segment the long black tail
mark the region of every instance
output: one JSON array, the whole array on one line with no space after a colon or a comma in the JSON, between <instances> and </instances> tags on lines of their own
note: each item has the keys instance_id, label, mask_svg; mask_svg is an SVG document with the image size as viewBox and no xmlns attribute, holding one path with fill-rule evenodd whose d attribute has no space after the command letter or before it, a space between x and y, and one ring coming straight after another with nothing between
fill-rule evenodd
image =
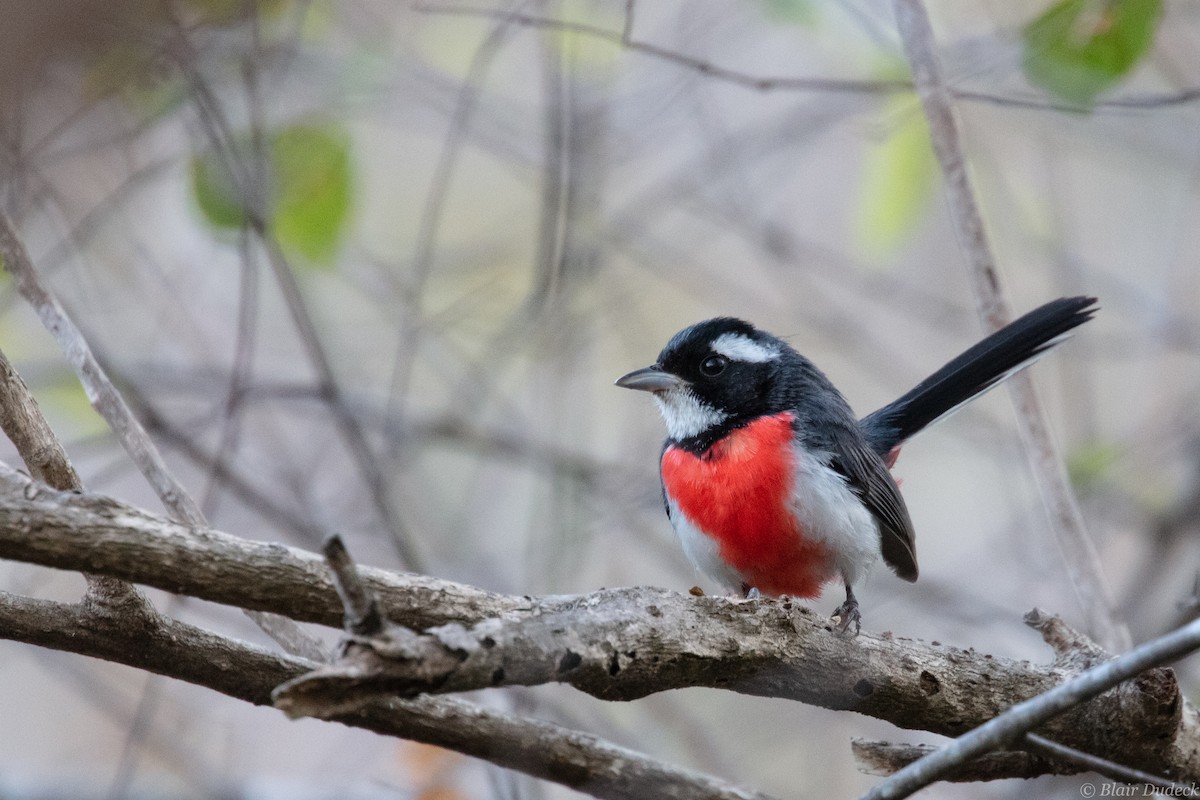
<instances>
[{"instance_id":1,"label":"long black tail","mask_svg":"<svg viewBox=\"0 0 1200 800\"><path fill-rule=\"evenodd\" d=\"M971 347L898 399L861 419L862 428L874 450L886 458L892 450L910 437L1011 376L1069 337L1072 330L1090 319L1097 310L1096 297L1079 296L1054 300L1028 313Z\"/></svg>"}]
</instances>

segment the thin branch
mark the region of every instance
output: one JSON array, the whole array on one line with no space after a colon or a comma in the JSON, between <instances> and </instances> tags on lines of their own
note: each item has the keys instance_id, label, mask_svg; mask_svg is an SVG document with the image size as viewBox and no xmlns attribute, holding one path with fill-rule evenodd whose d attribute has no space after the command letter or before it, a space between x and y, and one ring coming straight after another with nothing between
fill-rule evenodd
<instances>
[{"instance_id":1,"label":"thin branch","mask_svg":"<svg viewBox=\"0 0 1200 800\"><path fill-rule=\"evenodd\" d=\"M82 483L61 444L41 412L36 400L21 377L14 369L4 353L0 350L0 428L14 445L30 473L35 479L60 490L82 490Z\"/></svg>"},{"instance_id":2,"label":"thin branch","mask_svg":"<svg viewBox=\"0 0 1200 800\"><path fill-rule=\"evenodd\" d=\"M991 752L960 765L942 777L941 781L960 783L1015 779L1028 779L1048 775L1076 775L1088 768L1043 757L1034 753L1017 750L1000 750ZM907 766L935 752L937 748L933 745L854 739L850 744L860 772L878 776L890 776Z\"/></svg>"},{"instance_id":3,"label":"thin branch","mask_svg":"<svg viewBox=\"0 0 1200 800\"><path fill-rule=\"evenodd\" d=\"M1055 760L1074 765L1084 770L1090 770L1116 781L1132 784L1140 784L1157 787L1172 797L1195 797L1197 793L1193 786L1178 783L1144 771L1131 768L1108 759L1100 758L1085 752L1067 746L1033 733L1027 733L1024 737L1024 743L1027 748Z\"/></svg>"},{"instance_id":4,"label":"thin branch","mask_svg":"<svg viewBox=\"0 0 1200 800\"><path fill-rule=\"evenodd\" d=\"M446 135L441 144L417 225L413 256L409 270L410 276L405 292L410 298L397 326L395 351L392 362L385 418L392 419L403 415L411 376L421 346L423 294L433 267L434 258L445 215L451 182L461 160L485 75L510 33L510 25L497 24L475 49L457 93L449 120Z\"/></svg>"},{"instance_id":5,"label":"thin branch","mask_svg":"<svg viewBox=\"0 0 1200 800\"><path fill-rule=\"evenodd\" d=\"M651 797L674 798L712 797L722 800L770 800L764 795L739 789L720 780L668 765L591 735L533 719L496 712L453 699L424 697L414 700L384 699L336 720L350 726L440 746L604 798L628 800ZM95 603L65 604L0 593L0 637L97 657L193 683L257 705L269 705L272 688L317 666L314 662L257 648L138 608L116 608Z\"/></svg>"},{"instance_id":6,"label":"thin branch","mask_svg":"<svg viewBox=\"0 0 1200 800\"><path fill-rule=\"evenodd\" d=\"M125 450L174 518L190 526L207 527L207 522L201 510L184 486L172 474L155 445L105 373L81 332L55 298L42 284L31 259L7 215L0 211L0 261L13 278L19 292L34 309L42 323L55 339L83 386L93 408L102 416ZM317 652L320 646L288 618L258 613L249 615L263 631L285 646L300 646L300 652ZM107 585L108 591L126 591L114 585Z\"/></svg>"},{"instance_id":7,"label":"thin branch","mask_svg":"<svg viewBox=\"0 0 1200 800\"><path fill-rule=\"evenodd\" d=\"M257 348L256 324L259 307L258 290L258 271L250 236L243 230L239 238L239 276L237 324L233 358L223 404L223 411L215 453L209 468L205 489L200 495L201 507L206 516L211 518L221 495L218 491L226 466L238 449L241 439L244 390L251 383L254 356ZM252 19L257 20L257 15L252 15Z\"/></svg>"},{"instance_id":8,"label":"thin branch","mask_svg":"<svg viewBox=\"0 0 1200 800\"><path fill-rule=\"evenodd\" d=\"M580 34L607 41L631 51L673 63L706 76L756 90L797 90L870 94L885 94L912 90L911 82L896 80L855 80L774 76L756 76L719 66L713 63L656 45L631 38L633 26L632 3L627 3L625 20L622 31L618 32L597 26L520 12L439 3L435 5L417 4L414 9L421 12L448 16L481 17L532 28Z\"/></svg>"},{"instance_id":9,"label":"thin branch","mask_svg":"<svg viewBox=\"0 0 1200 800\"><path fill-rule=\"evenodd\" d=\"M13 443L33 476L60 490L82 491L82 483L57 437L42 414L36 401L5 355L0 354L0 426ZM32 281L34 288L39 290L29 257L6 216L0 211L0 265L15 275L19 287ZM108 577L85 573L88 591L114 600L128 595L130 599L140 596L132 586ZM43 291L42 295L50 304L55 301ZM24 281L13 269L25 275ZM68 326L71 322L63 317Z\"/></svg>"},{"instance_id":10,"label":"thin branch","mask_svg":"<svg viewBox=\"0 0 1200 800\"><path fill-rule=\"evenodd\" d=\"M302 541L314 546L321 541L324 531L317 523L288 508L257 487L249 476L243 474L231 463L207 452L196 439L161 413L158 409L134 382L127 382L126 394L149 430L191 462L208 472L246 506L274 524L292 532Z\"/></svg>"},{"instance_id":11,"label":"thin branch","mask_svg":"<svg viewBox=\"0 0 1200 800\"><path fill-rule=\"evenodd\" d=\"M340 537L335 534L326 541L323 551L344 609L345 628L348 632L363 636L373 636L382 632L384 625L377 599L364 582Z\"/></svg>"},{"instance_id":12,"label":"thin branch","mask_svg":"<svg viewBox=\"0 0 1200 800\"><path fill-rule=\"evenodd\" d=\"M370 498L387 532L397 555L406 568L420 571L421 563L413 535L390 502L386 476L360 424L346 406L344 393L292 266L271 230L265 186L235 143L236 138L218 100L194 66L199 59L182 23L176 19L172 48L164 48L164 55L172 59L188 82L197 111L217 157L233 181L244 206L245 224L262 246L309 363L317 373L319 390L364 481Z\"/></svg>"},{"instance_id":13,"label":"thin branch","mask_svg":"<svg viewBox=\"0 0 1200 800\"><path fill-rule=\"evenodd\" d=\"M447 412L433 416L412 413L401 417L389 416L364 398L349 393L345 398L346 405L366 429L398 447L428 443L458 447L481 456L514 463L560 477L567 477L585 486L601 483L638 483L654 477L641 467L591 456L566 447L528 441L509 427L484 427L468 415ZM210 397L213 386L223 374L212 369L171 370L152 365L133 373L138 379L113 371L117 381L126 386L125 395L150 432L180 450L182 454L206 471L212 471L247 505L278 524L294 530L316 548L328 532L297 514L280 507L230 464L218 464L215 457L203 450L178 424L166 419L140 390L137 383L153 384L157 392L185 392L188 397ZM307 382L274 382L261 380L241 387L242 402L255 401L322 404L319 388Z\"/></svg>"},{"instance_id":14,"label":"thin branch","mask_svg":"<svg viewBox=\"0 0 1200 800\"><path fill-rule=\"evenodd\" d=\"M961 764L943 776L942 780L952 782L975 782L1008 779L1026 779L1047 775L1074 775L1091 771L1122 783L1153 786L1173 797L1195 797L1197 792L1190 785L1178 783L1148 772L1131 768L1107 759L1100 758L1033 733L1026 733L1021 742L1025 750L1000 750L991 752ZM868 774L890 776L937 751L934 745L885 742L855 739L851 745L860 770Z\"/></svg>"},{"instance_id":15,"label":"thin branch","mask_svg":"<svg viewBox=\"0 0 1200 800\"><path fill-rule=\"evenodd\" d=\"M1182 628L1144 644L1114 659L1093 668L1043 694L1018 704L1002 714L902 770L864 795L864 800L900 800L940 779L958 766L990 751L1008 746L1024 734L1113 687L1150 669L1176 660L1200 648L1200 619Z\"/></svg>"},{"instance_id":16,"label":"thin branch","mask_svg":"<svg viewBox=\"0 0 1200 800\"><path fill-rule=\"evenodd\" d=\"M513 11L449 4L417 4L415 8L418 12L451 16L488 18L535 29L546 29L588 36L620 46L627 50L675 64L705 76L756 91L806 91L836 93L886 95L911 91L915 88L912 81L898 80L846 79L756 75L727 68L677 51L634 39L634 1L627 0L621 32L589 24ZM1175 92L1121 97L1100 101L1093 106L1093 110L1148 110L1187 104L1200 100L1200 88L1190 88ZM951 89L951 95L958 100L1043 111L1079 113L1078 106L1058 103L1043 97L1002 95L978 91Z\"/></svg>"},{"instance_id":17,"label":"thin branch","mask_svg":"<svg viewBox=\"0 0 1200 800\"><path fill-rule=\"evenodd\" d=\"M929 127L935 154L943 172L949 209L968 267L980 312L993 331L1003 327L1011 318L968 170L951 101L952 94L942 74L928 16L921 0L893 0L897 23ZM1048 416L1028 375L1022 373L1009 382L1026 451L1044 503L1049 514L1065 568L1087 622L1088 631L1111 651L1127 649L1131 641L1127 628L1119 621L1112 595L1068 477L1063 459L1051 433Z\"/></svg>"},{"instance_id":18,"label":"thin branch","mask_svg":"<svg viewBox=\"0 0 1200 800\"><path fill-rule=\"evenodd\" d=\"M265 225L251 221L252 225L265 247L270 265L312 366L317 371L320 393L328 406L365 483L368 494L386 530L395 551L405 569L421 571L422 559L415 543L417 539L406 522L393 508L386 477L361 425L346 403L345 396L293 270L272 234Z\"/></svg>"},{"instance_id":19,"label":"thin branch","mask_svg":"<svg viewBox=\"0 0 1200 800\"><path fill-rule=\"evenodd\" d=\"M0 257L6 270L13 276L18 291L34 309L42 323L54 338L83 385L91 405L105 420L131 458L169 511L180 520L195 525L204 524L203 514L188 493L169 471L158 450L117 391L94 356L84 337L57 301L41 283L31 260L7 215L0 212Z\"/></svg>"},{"instance_id":20,"label":"thin branch","mask_svg":"<svg viewBox=\"0 0 1200 800\"><path fill-rule=\"evenodd\" d=\"M1200 99L1200 88L1188 88L1176 92L1134 95L1097 101L1092 107L1093 111L1116 112L1131 112L1160 109L1189 104ZM1079 106L1051 101L1039 96L998 95L970 90L951 89L952 96L958 101L982 103L991 105L1041 111L1052 111L1080 115Z\"/></svg>"}]
</instances>

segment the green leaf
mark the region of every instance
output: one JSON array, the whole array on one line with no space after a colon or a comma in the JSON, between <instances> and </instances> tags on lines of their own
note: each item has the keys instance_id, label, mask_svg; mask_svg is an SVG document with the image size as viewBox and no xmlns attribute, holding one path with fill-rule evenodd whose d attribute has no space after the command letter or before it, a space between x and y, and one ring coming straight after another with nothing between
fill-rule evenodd
<instances>
[{"instance_id":1,"label":"green leaf","mask_svg":"<svg viewBox=\"0 0 1200 800\"><path fill-rule=\"evenodd\" d=\"M611 42L583 32L564 27L551 32L550 40L574 69L583 70L585 74L611 70L622 53L622 49ZM557 6L555 17L567 26L578 25L615 31L619 31L624 20L612 7L583 0L562 0Z\"/></svg>"},{"instance_id":2,"label":"green leaf","mask_svg":"<svg viewBox=\"0 0 1200 800\"><path fill-rule=\"evenodd\" d=\"M313 264L327 265L331 263L345 231L352 198L351 152L348 133L336 125L298 125L281 130L270 136L266 144L269 227L281 246L292 254L299 254ZM245 222L247 210L238 184L226 167L226 161L212 151L193 157L191 164L192 193L202 216L209 225L218 230L238 230ZM243 139L237 146L239 159L247 163L256 156Z\"/></svg>"},{"instance_id":3,"label":"green leaf","mask_svg":"<svg viewBox=\"0 0 1200 800\"><path fill-rule=\"evenodd\" d=\"M340 127L331 126L298 126L286 129L275 135L271 142L274 177L274 231L283 248L298 252L314 263L329 264L335 254L345 229L351 202L351 165L349 136Z\"/></svg>"},{"instance_id":4,"label":"green leaf","mask_svg":"<svg viewBox=\"0 0 1200 800\"><path fill-rule=\"evenodd\" d=\"M230 26L243 22L254 14L261 19L268 19L281 16L289 4L283 0L257 0L250 2L243 0L183 0L182 6L194 14L195 19L205 24L217 26Z\"/></svg>"},{"instance_id":5,"label":"green leaf","mask_svg":"<svg viewBox=\"0 0 1200 800\"><path fill-rule=\"evenodd\" d=\"M1129 73L1150 48L1162 10L1162 0L1061 0L1025 27L1022 36L1024 45L1023 68L1030 82L1082 109L1089 109L1099 94L1113 86Z\"/></svg>"},{"instance_id":6,"label":"green leaf","mask_svg":"<svg viewBox=\"0 0 1200 800\"><path fill-rule=\"evenodd\" d=\"M888 102L888 118L898 118L898 124L886 139L871 146L866 155L857 223L857 238L869 256L878 257L898 248L915 230L925 214L937 183L938 167L933 151L927 122L919 107L912 98L900 97Z\"/></svg>"},{"instance_id":7,"label":"green leaf","mask_svg":"<svg viewBox=\"0 0 1200 800\"><path fill-rule=\"evenodd\" d=\"M67 369L53 372L38 389L37 397L44 406L46 414L52 418L55 430L62 436L73 438L99 436L110 430L104 420L91 405L86 392L72 371Z\"/></svg>"},{"instance_id":8,"label":"green leaf","mask_svg":"<svg viewBox=\"0 0 1200 800\"><path fill-rule=\"evenodd\" d=\"M1072 483L1079 491L1090 491L1095 489L1112 474L1113 469L1120 462L1121 452L1116 445L1100 442L1095 442L1080 448L1069 456L1067 463L1068 473Z\"/></svg>"},{"instance_id":9,"label":"green leaf","mask_svg":"<svg viewBox=\"0 0 1200 800\"><path fill-rule=\"evenodd\" d=\"M772 22L778 24L792 24L810 28L818 22L818 12L812 0L760 0L765 16Z\"/></svg>"},{"instance_id":10,"label":"green leaf","mask_svg":"<svg viewBox=\"0 0 1200 800\"><path fill-rule=\"evenodd\" d=\"M205 220L214 227L220 229L237 229L242 226L245 216L245 209L235 181L226 168L224 162L212 151L193 157L190 167L193 196Z\"/></svg>"},{"instance_id":11,"label":"green leaf","mask_svg":"<svg viewBox=\"0 0 1200 800\"><path fill-rule=\"evenodd\" d=\"M82 85L83 96L90 103L115 97L129 107L148 117L162 116L182 105L186 98L184 84L177 71L169 63L138 43L117 42L92 53L85 67Z\"/></svg>"}]
</instances>

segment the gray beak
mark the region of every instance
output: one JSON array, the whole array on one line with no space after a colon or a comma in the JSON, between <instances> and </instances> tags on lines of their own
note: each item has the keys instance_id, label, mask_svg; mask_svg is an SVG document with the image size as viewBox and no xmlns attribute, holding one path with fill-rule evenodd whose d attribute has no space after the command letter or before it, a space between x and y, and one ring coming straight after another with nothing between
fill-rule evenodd
<instances>
[{"instance_id":1,"label":"gray beak","mask_svg":"<svg viewBox=\"0 0 1200 800\"><path fill-rule=\"evenodd\" d=\"M654 366L639 369L622 376L615 381L615 386L636 390L655 392L667 391L688 385L686 381L675 375L662 370L655 364Z\"/></svg>"}]
</instances>

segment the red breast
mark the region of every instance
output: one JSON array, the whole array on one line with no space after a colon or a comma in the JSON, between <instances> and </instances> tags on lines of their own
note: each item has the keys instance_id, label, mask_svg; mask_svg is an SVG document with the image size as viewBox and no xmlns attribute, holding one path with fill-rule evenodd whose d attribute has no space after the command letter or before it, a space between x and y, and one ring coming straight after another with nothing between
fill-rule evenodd
<instances>
[{"instance_id":1,"label":"red breast","mask_svg":"<svg viewBox=\"0 0 1200 800\"><path fill-rule=\"evenodd\" d=\"M791 508L795 467L793 413L785 412L760 418L728 434L699 456L670 445L664 452L661 463L663 483L668 494L697 529L717 542L721 559L734 568L748 585L757 587L763 594L814 597L820 593L822 585L837 575L828 547L809 538L796 520Z\"/></svg>"}]
</instances>

